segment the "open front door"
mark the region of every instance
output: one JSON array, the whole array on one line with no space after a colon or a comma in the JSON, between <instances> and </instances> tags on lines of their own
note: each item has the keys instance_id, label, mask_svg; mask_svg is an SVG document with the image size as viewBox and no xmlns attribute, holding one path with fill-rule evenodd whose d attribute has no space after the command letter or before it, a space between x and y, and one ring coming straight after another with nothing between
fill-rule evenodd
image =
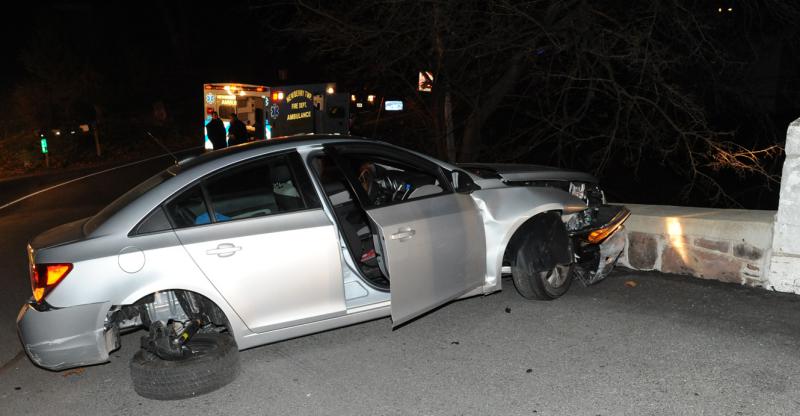
<instances>
[{"instance_id":1,"label":"open front door","mask_svg":"<svg viewBox=\"0 0 800 416\"><path fill-rule=\"evenodd\" d=\"M469 195L453 193L444 193L437 196L428 196L421 199L409 200L393 205L373 207L366 212L379 229L384 249L384 260L387 265L391 288L391 311L393 326L397 326L481 286L485 277L485 238L480 213Z\"/></svg>"}]
</instances>

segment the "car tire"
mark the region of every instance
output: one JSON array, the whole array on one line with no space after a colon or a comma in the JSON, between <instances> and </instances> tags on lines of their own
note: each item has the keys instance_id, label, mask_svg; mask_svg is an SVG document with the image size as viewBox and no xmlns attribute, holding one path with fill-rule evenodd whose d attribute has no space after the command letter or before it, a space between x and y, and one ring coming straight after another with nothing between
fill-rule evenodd
<instances>
[{"instance_id":1,"label":"car tire","mask_svg":"<svg viewBox=\"0 0 800 416\"><path fill-rule=\"evenodd\" d=\"M232 336L227 333L198 333L191 338L186 346L198 352L178 360L164 360L143 348L135 354L130 363L131 376L135 392L144 397L159 400L174 400L198 396L218 389L228 384L236 378L241 368L238 349Z\"/></svg>"},{"instance_id":2,"label":"car tire","mask_svg":"<svg viewBox=\"0 0 800 416\"><path fill-rule=\"evenodd\" d=\"M517 250L515 260L512 266L512 279L518 292L526 299L547 300L555 299L567 292L575 274L575 264L557 264L545 270L537 270L538 261L533 257L542 252L537 245L545 244L537 239L529 238Z\"/></svg>"}]
</instances>

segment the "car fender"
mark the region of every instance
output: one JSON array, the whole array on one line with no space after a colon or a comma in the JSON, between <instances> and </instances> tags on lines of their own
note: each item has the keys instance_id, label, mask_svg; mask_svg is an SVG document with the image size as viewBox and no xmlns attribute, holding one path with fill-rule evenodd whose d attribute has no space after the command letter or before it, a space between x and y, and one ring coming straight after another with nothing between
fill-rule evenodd
<instances>
[{"instance_id":1,"label":"car fender","mask_svg":"<svg viewBox=\"0 0 800 416\"><path fill-rule=\"evenodd\" d=\"M484 288L484 294L501 289L501 272L503 257L507 246L511 239L520 227L531 218L538 214L553 211L559 211L565 214L573 213L586 209L587 205L581 200L560 189L537 187L503 187L475 191L471 194L481 213L485 229L486 241L486 278Z\"/></svg>"},{"instance_id":2,"label":"car fender","mask_svg":"<svg viewBox=\"0 0 800 416\"><path fill-rule=\"evenodd\" d=\"M143 282L132 291L119 301L118 305L130 305L151 294L164 291L177 290L189 291L200 295L212 301L224 314L230 325L230 329L239 345L241 338L250 333L250 329L246 326L235 310L211 283L195 263L193 263L182 270L184 274L173 277L162 277Z\"/></svg>"}]
</instances>

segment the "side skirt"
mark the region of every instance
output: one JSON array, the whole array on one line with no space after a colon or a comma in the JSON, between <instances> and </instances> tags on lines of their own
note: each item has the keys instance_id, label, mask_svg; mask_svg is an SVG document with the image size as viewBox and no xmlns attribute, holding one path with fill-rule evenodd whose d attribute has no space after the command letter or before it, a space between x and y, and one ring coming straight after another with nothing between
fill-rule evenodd
<instances>
[{"instance_id":1,"label":"side skirt","mask_svg":"<svg viewBox=\"0 0 800 416\"><path fill-rule=\"evenodd\" d=\"M237 339L237 343L240 350L251 348L262 345L285 340L363 322L387 317L391 315L391 308L389 302L382 302L377 306L373 306L368 309L365 307L359 308L354 311L350 311L345 315L323 320L275 330L263 333L252 333L244 336Z\"/></svg>"}]
</instances>

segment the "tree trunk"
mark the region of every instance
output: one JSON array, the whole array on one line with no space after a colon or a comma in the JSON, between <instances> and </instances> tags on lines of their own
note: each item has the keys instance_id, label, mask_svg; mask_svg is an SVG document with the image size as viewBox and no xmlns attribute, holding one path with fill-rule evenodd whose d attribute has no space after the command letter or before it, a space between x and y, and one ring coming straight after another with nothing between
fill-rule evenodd
<instances>
[{"instance_id":1,"label":"tree trunk","mask_svg":"<svg viewBox=\"0 0 800 416\"><path fill-rule=\"evenodd\" d=\"M433 107L435 128L435 136L437 151L437 156L444 159L450 160L450 142L452 115L450 103L449 79L445 73L444 63L444 41L442 37L440 21L441 20L439 4L434 3L432 16L433 20L432 28L433 46L436 58L434 70L434 74L432 94L434 94Z\"/></svg>"},{"instance_id":2,"label":"tree trunk","mask_svg":"<svg viewBox=\"0 0 800 416\"><path fill-rule=\"evenodd\" d=\"M477 147L480 142L481 144L481 127L482 123L479 115L474 112L468 117L464 130L461 149L458 161L461 162L473 162L477 154Z\"/></svg>"},{"instance_id":3,"label":"tree trunk","mask_svg":"<svg viewBox=\"0 0 800 416\"><path fill-rule=\"evenodd\" d=\"M100 143L100 129L104 122L104 117L102 109L98 104L93 105L95 113L95 120L92 126L95 143L96 153L97 157L101 157L102 153Z\"/></svg>"},{"instance_id":4,"label":"tree trunk","mask_svg":"<svg viewBox=\"0 0 800 416\"><path fill-rule=\"evenodd\" d=\"M437 85L435 85L430 94L432 94L431 100L430 115L433 127L433 136L432 138L435 142L435 147L436 157L443 159L445 159L447 154L446 144L444 139L446 134L446 127L443 116L443 97Z\"/></svg>"},{"instance_id":5,"label":"tree trunk","mask_svg":"<svg viewBox=\"0 0 800 416\"><path fill-rule=\"evenodd\" d=\"M452 110L451 94L449 90L445 92L444 103L444 112L445 138L445 142L447 161L454 163L456 160L456 154Z\"/></svg>"},{"instance_id":6,"label":"tree trunk","mask_svg":"<svg viewBox=\"0 0 800 416\"><path fill-rule=\"evenodd\" d=\"M473 161L478 155L479 148L482 142L481 133L481 129L485 121L496 111L503 99L511 90L515 85L520 75L524 51L516 54L512 59L506 71L489 90L484 98L474 105L472 111L468 117L465 126L460 154L458 160L462 162L468 162Z\"/></svg>"}]
</instances>

